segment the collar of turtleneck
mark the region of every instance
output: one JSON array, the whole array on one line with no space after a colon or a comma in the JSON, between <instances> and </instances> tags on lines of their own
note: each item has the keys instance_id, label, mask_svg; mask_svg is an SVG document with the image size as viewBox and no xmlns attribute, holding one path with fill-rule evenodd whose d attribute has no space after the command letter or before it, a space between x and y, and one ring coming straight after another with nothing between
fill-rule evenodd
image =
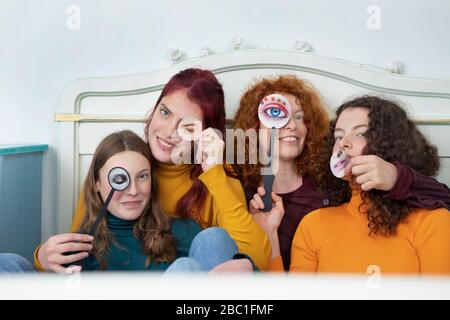
<instances>
[{"instance_id":1,"label":"collar of turtleneck","mask_svg":"<svg viewBox=\"0 0 450 320\"><path fill-rule=\"evenodd\" d=\"M370 204L369 199L364 200L361 194L361 190L359 189L352 189L352 196L350 201L348 204L348 211L353 215L361 217L366 218L366 216L365 212L370 208Z\"/></svg>"},{"instance_id":2,"label":"collar of turtleneck","mask_svg":"<svg viewBox=\"0 0 450 320\"><path fill-rule=\"evenodd\" d=\"M157 162L157 174L168 178L173 178L184 175L192 168L192 164L171 164L159 162Z\"/></svg>"},{"instance_id":3,"label":"collar of turtleneck","mask_svg":"<svg viewBox=\"0 0 450 320\"><path fill-rule=\"evenodd\" d=\"M127 236L132 234L133 233L133 229L137 221L137 219L133 220L126 220L119 218L108 212L107 217L107 221L108 227L112 233L113 232L115 235L122 236Z\"/></svg>"}]
</instances>

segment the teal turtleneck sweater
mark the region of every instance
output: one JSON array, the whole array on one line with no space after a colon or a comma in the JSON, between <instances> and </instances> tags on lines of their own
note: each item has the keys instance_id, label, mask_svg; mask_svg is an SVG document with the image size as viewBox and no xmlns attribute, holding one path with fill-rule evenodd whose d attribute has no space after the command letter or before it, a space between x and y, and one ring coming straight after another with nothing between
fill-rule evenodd
<instances>
[{"instance_id":1,"label":"teal turtleneck sweater","mask_svg":"<svg viewBox=\"0 0 450 320\"><path fill-rule=\"evenodd\" d=\"M143 251L143 247L142 242L135 238L133 231L134 226L137 220L130 221L121 219L109 213L108 212L107 219L108 227L115 241L111 242L107 256L107 270L112 271L142 271L146 270L151 271L164 271L169 267L170 263L163 263L151 262L147 268L145 262L147 258ZM192 219L171 219L171 231L177 242L177 258L188 256L190 246L193 239L201 230L199 224ZM92 254L84 261L83 270L100 270L99 263Z\"/></svg>"}]
</instances>

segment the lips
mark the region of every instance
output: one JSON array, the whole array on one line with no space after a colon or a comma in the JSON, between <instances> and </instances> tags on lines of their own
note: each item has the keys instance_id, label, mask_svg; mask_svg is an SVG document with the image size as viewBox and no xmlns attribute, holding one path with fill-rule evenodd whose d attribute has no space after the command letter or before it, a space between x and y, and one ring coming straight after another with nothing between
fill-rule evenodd
<instances>
[{"instance_id":1,"label":"lips","mask_svg":"<svg viewBox=\"0 0 450 320\"><path fill-rule=\"evenodd\" d=\"M171 151L175 146L175 144L170 143L163 139L159 137L157 137L157 141L160 148L166 151Z\"/></svg>"},{"instance_id":2,"label":"lips","mask_svg":"<svg viewBox=\"0 0 450 320\"><path fill-rule=\"evenodd\" d=\"M121 202L121 205L126 208L128 209L132 209L139 208L141 206L142 202L142 200L137 200L135 201L131 201Z\"/></svg>"},{"instance_id":3,"label":"lips","mask_svg":"<svg viewBox=\"0 0 450 320\"><path fill-rule=\"evenodd\" d=\"M286 136L279 139L279 140L283 142L295 142L299 140L299 138L295 136Z\"/></svg>"},{"instance_id":4,"label":"lips","mask_svg":"<svg viewBox=\"0 0 450 320\"><path fill-rule=\"evenodd\" d=\"M335 164L333 168L339 170L343 169L345 167L347 160L348 159L344 159L342 160L341 160Z\"/></svg>"}]
</instances>

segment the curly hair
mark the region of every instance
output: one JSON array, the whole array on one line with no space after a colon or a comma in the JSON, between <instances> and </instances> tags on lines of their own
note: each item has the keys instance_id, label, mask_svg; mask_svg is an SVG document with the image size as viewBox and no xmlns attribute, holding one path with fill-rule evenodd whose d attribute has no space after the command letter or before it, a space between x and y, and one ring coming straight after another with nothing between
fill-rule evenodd
<instances>
[{"instance_id":1,"label":"curly hair","mask_svg":"<svg viewBox=\"0 0 450 320\"><path fill-rule=\"evenodd\" d=\"M316 161L323 149L329 129L329 119L325 108L317 91L307 82L293 75L283 75L276 78L265 78L251 86L243 95L240 100L240 104L234 119L234 129L241 129L245 131L249 129L253 129L258 130L260 123L258 116L258 106L260 102L265 96L275 93L288 93L294 95L298 104L303 108L304 114L304 122L308 130L303 150L294 160L295 169L299 175L308 175L317 181L322 181L323 170L319 163ZM257 188L261 180L260 170L262 166L260 163L254 164L249 164L249 142L247 138L245 145L245 164L239 164L235 161L234 169L238 174L244 187Z\"/></svg>"},{"instance_id":2,"label":"curly hair","mask_svg":"<svg viewBox=\"0 0 450 320\"><path fill-rule=\"evenodd\" d=\"M330 134L328 138L328 160L331 155L334 142L334 131L337 120L342 112L349 108L364 108L369 110L369 127L365 135L367 142L366 154L375 155L389 162L397 161L408 166L425 175L432 176L436 174L439 169L439 159L436 147L430 144L424 136L418 129L413 121L409 119L405 110L393 101L375 96L364 95L342 104L336 111L336 119L330 123ZM364 203L370 202L369 208L364 213L368 216L370 234L395 235L397 226L406 219L412 209L406 202L384 198L384 191L374 189L367 192L361 192ZM332 193L333 203L341 203L349 201L350 185L342 179L338 182L330 182L336 186L340 185L339 189Z\"/></svg>"}]
</instances>

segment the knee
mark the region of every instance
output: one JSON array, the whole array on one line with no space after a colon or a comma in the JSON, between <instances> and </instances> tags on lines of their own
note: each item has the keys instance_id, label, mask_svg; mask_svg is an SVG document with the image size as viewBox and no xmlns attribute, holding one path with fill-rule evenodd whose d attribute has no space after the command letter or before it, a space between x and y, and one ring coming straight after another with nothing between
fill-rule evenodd
<instances>
[{"instance_id":1,"label":"knee","mask_svg":"<svg viewBox=\"0 0 450 320\"><path fill-rule=\"evenodd\" d=\"M224 229L220 227L211 227L201 231L194 239L192 243L192 245L196 246L197 245L204 246L201 244L207 244L209 245L214 242L222 244L232 244L236 245L234 241Z\"/></svg>"},{"instance_id":2,"label":"knee","mask_svg":"<svg viewBox=\"0 0 450 320\"><path fill-rule=\"evenodd\" d=\"M223 228L216 227L212 227L203 230L194 238L189 251L189 256L195 259L201 265L203 270L210 270L216 266L228 260L232 259L235 254L238 253L238 248L235 242Z\"/></svg>"},{"instance_id":3,"label":"knee","mask_svg":"<svg viewBox=\"0 0 450 320\"><path fill-rule=\"evenodd\" d=\"M22 272L31 271L34 269L30 262L26 260L26 259L19 255L11 253L0 253L0 272Z\"/></svg>"},{"instance_id":4,"label":"knee","mask_svg":"<svg viewBox=\"0 0 450 320\"><path fill-rule=\"evenodd\" d=\"M166 275L168 273L189 272L198 272L203 271L199 264L195 259L186 257L183 257L176 259L169 267L166 271Z\"/></svg>"}]
</instances>

